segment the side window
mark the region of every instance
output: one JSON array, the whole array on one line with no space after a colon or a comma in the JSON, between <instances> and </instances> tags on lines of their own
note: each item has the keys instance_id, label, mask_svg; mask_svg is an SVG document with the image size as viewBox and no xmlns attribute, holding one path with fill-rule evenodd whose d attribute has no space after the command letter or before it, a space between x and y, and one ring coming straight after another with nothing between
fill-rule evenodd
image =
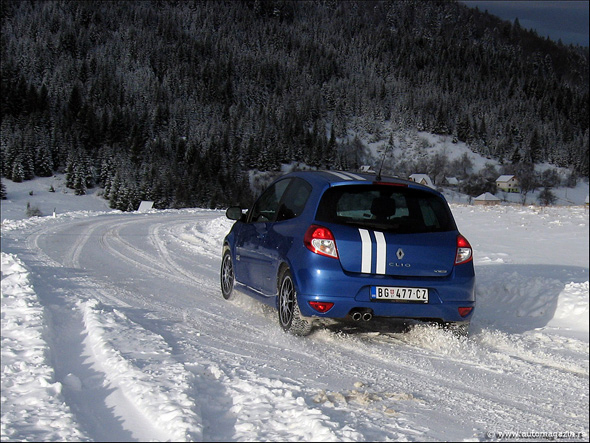
<instances>
[{"instance_id":1,"label":"side window","mask_svg":"<svg viewBox=\"0 0 590 443\"><path fill-rule=\"evenodd\" d=\"M289 179L285 179L277 182L269 187L259 198L254 205L251 212L249 222L265 222L274 221L281 199L291 180Z\"/></svg>"},{"instance_id":2,"label":"side window","mask_svg":"<svg viewBox=\"0 0 590 443\"><path fill-rule=\"evenodd\" d=\"M277 221L287 220L299 216L302 212L304 208L312 189L308 183L301 179L295 177L282 198L282 202L279 208L276 220Z\"/></svg>"}]
</instances>

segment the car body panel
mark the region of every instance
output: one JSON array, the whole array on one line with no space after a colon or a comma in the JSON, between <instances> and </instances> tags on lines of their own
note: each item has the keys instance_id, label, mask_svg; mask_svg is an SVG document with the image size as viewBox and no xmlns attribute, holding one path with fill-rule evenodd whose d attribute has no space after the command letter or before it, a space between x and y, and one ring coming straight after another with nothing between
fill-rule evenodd
<instances>
[{"instance_id":1,"label":"car body panel","mask_svg":"<svg viewBox=\"0 0 590 443\"><path fill-rule=\"evenodd\" d=\"M271 276L273 263L276 261L277 256L269 253L267 246L268 244L268 232L270 223L243 223L241 227L237 232L235 247L235 271L237 280L243 282L252 287L258 287L263 290L268 287Z\"/></svg>"}]
</instances>

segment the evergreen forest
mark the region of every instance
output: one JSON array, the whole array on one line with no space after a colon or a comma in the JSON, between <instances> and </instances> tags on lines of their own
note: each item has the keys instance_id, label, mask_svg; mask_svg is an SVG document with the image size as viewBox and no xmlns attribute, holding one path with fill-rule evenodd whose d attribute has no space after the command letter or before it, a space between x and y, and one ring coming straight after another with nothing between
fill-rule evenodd
<instances>
[{"instance_id":1,"label":"evergreen forest","mask_svg":"<svg viewBox=\"0 0 590 443\"><path fill-rule=\"evenodd\" d=\"M352 170L362 166L365 140L388 140L397 132L412 130L452 136L478 153L506 165L519 166L545 162L565 168L581 178L589 175L589 47L567 45L537 36L535 32L452 0L440 1L398 0L383 1L195 0L1 0L1 168L3 180L22 181L63 171L69 187L78 195L98 185L113 209L136 210L141 200L152 200L156 208L206 207L218 208L233 204L249 205L256 191L251 182L251 172L274 173L293 161L315 168Z\"/></svg>"}]
</instances>

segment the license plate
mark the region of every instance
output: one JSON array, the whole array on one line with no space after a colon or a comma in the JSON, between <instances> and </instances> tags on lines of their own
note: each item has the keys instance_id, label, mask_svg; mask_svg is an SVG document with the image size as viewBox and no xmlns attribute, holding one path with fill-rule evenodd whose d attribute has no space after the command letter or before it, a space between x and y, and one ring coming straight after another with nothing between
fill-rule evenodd
<instances>
[{"instance_id":1,"label":"license plate","mask_svg":"<svg viewBox=\"0 0 590 443\"><path fill-rule=\"evenodd\" d=\"M387 287L378 286L374 287L371 287L371 300L387 300L397 302L405 302L428 303L428 298L429 294L428 289L424 288L396 287Z\"/></svg>"}]
</instances>

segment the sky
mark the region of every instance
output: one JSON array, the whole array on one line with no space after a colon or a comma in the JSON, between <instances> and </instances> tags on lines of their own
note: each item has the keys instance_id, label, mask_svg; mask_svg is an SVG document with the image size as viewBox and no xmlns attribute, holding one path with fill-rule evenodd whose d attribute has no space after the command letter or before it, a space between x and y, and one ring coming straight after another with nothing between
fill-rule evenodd
<instances>
[{"instance_id":1,"label":"sky","mask_svg":"<svg viewBox=\"0 0 590 443\"><path fill-rule=\"evenodd\" d=\"M587 181L567 191L567 198L576 203L549 207L504 203L494 207L473 206L463 195L446 194L458 226L474 248L477 305L468 337L459 337L433 327L418 325L407 331L374 332L360 328L318 328L305 338L283 333L275 310L238 292L233 300L223 300L219 286L221 244L232 223L222 211L194 208L125 213L109 209L96 188L79 197L65 187L63 174L19 183L5 181L8 199L2 200L1 287L1 441L517 441L589 441L589 212L582 202L588 194ZM438 147L459 156L468 149L464 144L447 141ZM40 209L44 216L26 218L27 202Z\"/></svg>"},{"instance_id":2,"label":"sky","mask_svg":"<svg viewBox=\"0 0 590 443\"><path fill-rule=\"evenodd\" d=\"M477 0L461 2L473 7L477 6L482 11L488 10L488 12L501 18L513 22L517 17L522 28L535 29L539 36L548 37L557 42L559 38L565 44L589 46L589 1L585 0L572 1L568 0L548 1L529 0L521 1L500 1Z\"/></svg>"}]
</instances>

